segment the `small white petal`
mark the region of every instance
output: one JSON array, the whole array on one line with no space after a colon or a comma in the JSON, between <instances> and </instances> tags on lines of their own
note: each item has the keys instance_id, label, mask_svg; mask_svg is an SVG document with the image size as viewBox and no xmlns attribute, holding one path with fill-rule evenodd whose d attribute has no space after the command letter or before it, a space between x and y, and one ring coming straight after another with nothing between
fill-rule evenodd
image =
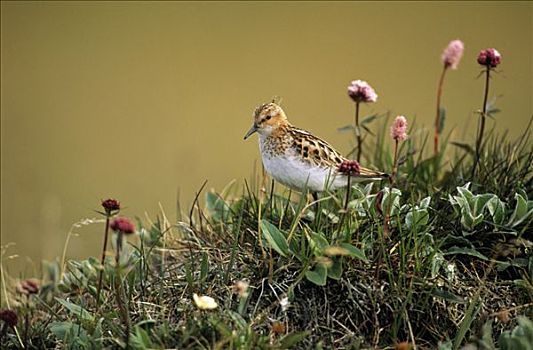
<instances>
[{"instance_id":1,"label":"small white petal","mask_svg":"<svg viewBox=\"0 0 533 350\"><path fill-rule=\"evenodd\" d=\"M195 293L194 292L193 297L194 302L199 309L204 310L209 310L217 308L218 304L216 302L212 297L206 296L199 296Z\"/></svg>"},{"instance_id":2,"label":"small white petal","mask_svg":"<svg viewBox=\"0 0 533 350\"><path fill-rule=\"evenodd\" d=\"M288 299L288 297L285 297L280 300L280 305L282 309L282 311L286 311L287 310L290 303Z\"/></svg>"}]
</instances>

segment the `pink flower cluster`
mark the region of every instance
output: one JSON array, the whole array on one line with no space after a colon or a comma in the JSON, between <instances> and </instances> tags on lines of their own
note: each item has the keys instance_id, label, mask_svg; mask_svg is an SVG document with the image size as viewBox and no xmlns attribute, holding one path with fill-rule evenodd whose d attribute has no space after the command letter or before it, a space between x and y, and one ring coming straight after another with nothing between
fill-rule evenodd
<instances>
[{"instance_id":1,"label":"pink flower cluster","mask_svg":"<svg viewBox=\"0 0 533 350\"><path fill-rule=\"evenodd\" d=\"M407 121L405 117L400 115L395 118L393 125L392 125L390 130L392 138L397 141L403 141L408 138L407 137Z\"/></svg>"},{"instance_id":2,"label":"pink flower cluster","mask_svg":"<svg viewBox=\"0 0 533 350\"><path fill-rule=\"evenodd\" d=\"M120 203L118 200L114 199L105 199L107 200L103 200L101 204L104 209L105 209L107 213L111 213L109 212L114 211L120 210Z\"/></svg>"},{"instance_id":3,"label":"pink flower cluster","mask_svg":"<svg viewBox=\"0 0 533 350\"><path fill-rule=\"evenodd\" d=\"M351 83L348 87L348 95L356 102L363 102L367 103L372 102L376 102L378 97L374 89L365 81L360 80L356 80L351 82Z\"/></svg>"},{"instance_id":4,"label":"pink flower cluster","mask_svg":"<svg viewBox=\"0 0 533 350\"><path fill-rule=\"evenodd\" d=\"M12 310L7 309L4 309L0 310L0 320L4 321L9 327L14 327L17 325L18 321L18 316L16 312Z\"/></svg>"},{"instance_id":5,"label":"pink flower cluster","mask_svg":"<svg viewBox=\"0 0 533 350\"><path fill-rule=\"evenodd\" d=\"M117 217L111 222L110 226L113 231L117 232L119 231L125 234L130 234L135 232L135 226L129 219L122 217Z\"/></svg>"},{"instance_id":6,"label":"pink flower cluster","mask_svg":"<svg viewBox=\"0 0 533 350\"><path fill-rule=\"evenodd\" d=\"M464 43L460 40L452 40L448 45L443 52L442 57L443 64L446 68L457 69L459 63L462 57L464 49Z\"/></svg>"},{"instance_id":7,"label":"pink flower cluster","mask_svg":"<svg viewBox=\"0 0 533 350\"><path fill-rule=\"evenodd\" d=\"M498 66L501 62L501 55L496 49L492 48L488 48L481 51L478 56L477 61L480 65L486 66L492 68L494 68Z\"/></svg>"},{"instance_id":8,"label":"pink flower cluster","mask_svg":"<svg viewBox=\"0 0 533 350\"><path fill-rule=\"evenodd\" d=\"M355 160L344 160L339 166L339 172L340 172L347 175L356 175L360 174L360 167L359 163Z\"/></svg>"}]
</instances>

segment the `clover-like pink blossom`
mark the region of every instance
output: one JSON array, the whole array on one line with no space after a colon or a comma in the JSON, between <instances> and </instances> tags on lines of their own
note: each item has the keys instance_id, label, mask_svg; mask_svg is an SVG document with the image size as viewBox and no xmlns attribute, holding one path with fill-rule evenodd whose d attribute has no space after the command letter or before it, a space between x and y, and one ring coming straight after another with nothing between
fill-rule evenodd
<instances>
[{"instance_id":1,"label":"clover-like pink blossom","mask_svg":"<svg viewBox=\"0 0 533 350\"><path fill-rule=\"evenodd\" d=\"M374 89L365 81L360 80L356 80L351 82L351 83L348 87L348 95L356 102L363 102L367 103L372 102L376 102L378 97Z\"/></svg>"},{"instance_id":2,"label":"clover-like pink blossom","mask_svg":"<svg viewBox=\"0 0 533 350\"><path fill-rule=\"evenodd\" d=\"M443 63L446 68L457 69L459 63L463 54L464 48L464 43L460 40L452 40L444 50L442 55L442 59Z\"/></svg>"},{"instance_id":3,"label":"clover-like pink blossom","mask_svg":"<svg viewBox=\"0 0 533 350\"><path fill-rule=\"evenodd\" d=\"M478 56L477 61L480 65L486 66L492 68L494 68L498 66L501 62L501 55L496 49L492 48L486 48L488 49L481 50Z\"/></svg>"},{"instance_id":4,"label":"clover-like pink blossom","mask_svg":"<svg viewBox=\"0 0 533 350\"><path fill-rule=\"evenodd\" d=\"M125 234L130 234L135 232L135 226L129 219L122 217L117 217L111 222L110 227L115 232L119 231Z\"/></svg>"},{"instance_id":5,"label":"clover-like pink blossom","mask_svg":"<svg viewBox=\"0 0 533 350\"><path fill-rule=\"evenodd\" d=\"M391 135L394 140L399 141L403 141L408 138L407 137L407 121L405 117L400 115L395 118L395 119L393 124L390 129Z\"/></svg>"},{"instance_id":6,"label":"clover-like pink blossom","mask_svg":"<svg viewBox=\"0 0 533 350\"><path fill-rule=\"evenodd\" d=\"M359 175L360 173L360 164L355 160L344 160L339 166L339 172L340 172L347 175Z\"/></svg>"}]
</instances>

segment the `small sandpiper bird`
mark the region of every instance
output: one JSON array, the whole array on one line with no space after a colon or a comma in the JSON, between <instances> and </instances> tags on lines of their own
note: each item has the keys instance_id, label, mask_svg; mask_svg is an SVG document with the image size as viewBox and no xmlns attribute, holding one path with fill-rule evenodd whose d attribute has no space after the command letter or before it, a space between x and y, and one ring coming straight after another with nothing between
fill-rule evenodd
<instances>
[{"instance_id":1,"label":"small sandpiper bird","mask_svg":"<svg viewBox=\"0 0 533 350\"><path fill-rule=\"evenodd\" d=\"M284 185L301 192L307 188L314 193L346 187L348 183L348 175L342 171L342 164L350 164L348 159L344 157L326 142L306 131L292 126L287 119L286 115L280 106L273 103L263 104L256 108L254 115L254 123L244 137L245 140L255 132L259 132L259 145L263 163L268 174L274 179ZM389 177L387 174L357 166L357 172L350 176L352 182L383 180Z\"/></svg>"}]
</instances>

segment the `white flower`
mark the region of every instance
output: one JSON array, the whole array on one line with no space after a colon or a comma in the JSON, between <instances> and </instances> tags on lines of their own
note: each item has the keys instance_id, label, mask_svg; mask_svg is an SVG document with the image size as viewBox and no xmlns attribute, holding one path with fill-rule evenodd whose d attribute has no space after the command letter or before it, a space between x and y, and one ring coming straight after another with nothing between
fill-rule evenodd
<instances>
[{"instance_id":1,"label":"white flower","mask_svg":"<svg viewBox=\"0 0 533 350\"><path fill-rule=\"evenodd\" d=\"M199 309L204 310L209 310L217 308L218 304L217 303L212 297L206 296L199 296L195 293L194 292L193 297L194 302Z\"/></svg>"},{"instance_id":2,"label":"white flower","mask_svg":"<svg viewBox=\"0 0 533 350\"><path fill-rule=\"evenodd\" d=\"M282 309L282 311L286 311L288 308L290 303L288 299L288 297L285 297L281 299L280 302L279 302Z\"/></svg>"}]
</instances>

